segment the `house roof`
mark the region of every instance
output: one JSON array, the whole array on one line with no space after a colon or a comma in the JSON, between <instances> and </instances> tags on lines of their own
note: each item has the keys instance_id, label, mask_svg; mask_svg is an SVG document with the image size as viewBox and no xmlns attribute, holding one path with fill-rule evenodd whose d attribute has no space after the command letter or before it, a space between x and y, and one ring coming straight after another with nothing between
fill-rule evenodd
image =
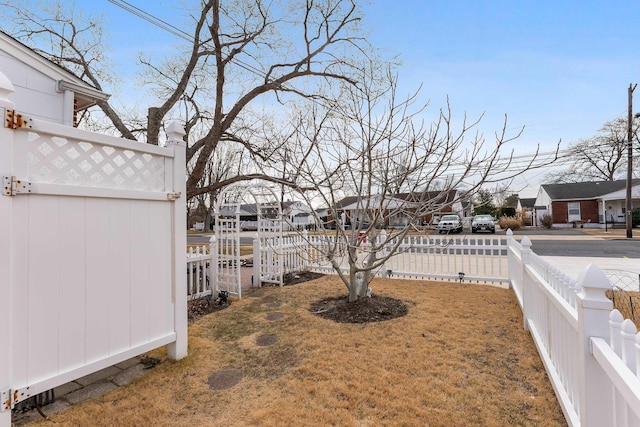
<instances>
[{"instance_id":1,"label":"house roof","mask_svg":"<svg viewBox=\"0 0 640 427\"><path fill-rule=\"evenodd\" d=\"M522 208L533 208L535 204L536 198L520 198L519 200Z\"/></svg>"},{"instance_id":2,"label":"house roof","mask_svg":"<svg viewBox=\"0 0 640 427\"><path fill-rule=\"evenodd\" d=\"M626 180L618 180L616 181L605 181L587 182L556 184L544 184L541 186L552 200L566 200L593 199L611 193L618 191L626 187ZM633 180L633 185L640 185L640 179Z\"/></svg>"},{"instance_id":3,"label":"house roof","mask_svg":"<svg viewBox=\"0 0 640 427\"><path fill-rule=\"evenodd\" d=\"M241 215L257 215L257 206L256 202L251 204L240 204L239 206ZM221 215L226 216L232 216L236 214L237 205L233 204L234 205L224 205L221 209ZM290 201L286 201L281 204L283 210L288 209L300 202ZM273 210L275 213L275 207L277 204L272 208L268 205L262 204L260 205L269 210Z\"/></svg>"},{"instance_id":4,"label":"house roof","mask_svg":"<svg viewBox=\"0 0 640 427\"><path fill-rule=\"evenodd\" d=\"M427 200L432 201L438 203L450 203L455 201L457 197L457 190L450 190L446 191L429 191L423 192L401 193L395 196L396 198L408 201L414 202L422 200Z\"/></svg>"},{"instance_id":5,"label":"house roof","mask_svg":"<svg viewBox=\"0 0 640 427\"><path fill-rule=\"evenodd\" d=\"M97 101L103 100L107 100L110 96L81 79L68 70L44 57L33 50L16 39L5 33L0 30L0 49L16 59L48 76L57 82L57 91L70 90L74 92L78 110L82 110L96 104Z\"/></svg>"},{"instance_id":6,"label":"house roof","mask_svg":"<svg viewBox=\"0 0 640 427\"><path fill-rule=\"evenodd\" d=\"M335 204L334 208L339 210L346 206L356 203L360 196L348 196L335 203Z\"/></svg>"},{"instance_id":7,"label":"house roof","mask_svg":"<svg viewBox=\"0 0 640 427\"><path fill-rule=\"evenodd\" d=\"M422 192L400 193L393 195L385 195L386 198L390 200L395 199L407 202L430 201L434 203L448 204L456 201L457 195L457 190L450 190L446 191L430 191ZM351 205L355 205L359 199L364 198L361 196L348 196L335 203L335 209L340 210L346 208L352 208ZM378 197L378 195L372 195L371 198Z\"/></svg>"},{"instance_id":8,"label":"house roof","mask_svg":"<svg viewBox=\"0 0 640 427\"><path fill-rule=\"evenodd\" d=\"M239 205L223 205L220 212L221 216L235 216L236 212L239 207L240 215L257 215L257 204L241 204Z\"/></svg>"}]
</instances>

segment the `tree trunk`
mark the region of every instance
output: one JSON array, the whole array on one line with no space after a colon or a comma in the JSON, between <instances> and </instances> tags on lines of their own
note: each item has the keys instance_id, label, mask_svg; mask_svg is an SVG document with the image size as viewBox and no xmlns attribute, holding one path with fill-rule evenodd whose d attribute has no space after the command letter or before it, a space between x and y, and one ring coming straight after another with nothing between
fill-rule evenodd
<instances>
[{"instance_id":1,"label":"tree trunk","mask_svg":"<svg viewBox=\"0 0 640 427\"><path fill-rule=\"evenodd\" d=\"M160 113L160 109L156 107L149 107L148 111L147 126L147 144L158 145L159 140L159 136L162 117Z\"/></svg>"},{"instance_id":2,"label":"tree trunk","mask_svg":"<svg viewBox=\"0 0 640 427\"><path fill-rule=\"evenodd\" d=\"M350 284L349 289L349 302L353 302L357 301L358 297L358 276L356 272L356 268L355 265L350 265L350 275L349 280Z\"/></svg>"}]
</instances>

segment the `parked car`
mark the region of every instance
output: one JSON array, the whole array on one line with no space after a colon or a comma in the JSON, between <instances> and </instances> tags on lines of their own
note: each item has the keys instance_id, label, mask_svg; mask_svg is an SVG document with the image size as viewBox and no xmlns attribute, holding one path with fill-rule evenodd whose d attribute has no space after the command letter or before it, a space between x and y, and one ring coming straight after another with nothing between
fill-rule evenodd
<instances>
[{"instance_id":1,"label":"parked car","mask_svg":"<svg viewBox=\"0 0 640 427\"><path fill-rule=\"evenodd\" d=\"M484 230L495 234L495 219L490 215L477 215L472 219L471 229L472 233L476 233L476 232Z\"/></svg>"},{"instance_id":2,"label":"parked car","mask_svg":"<svg viewBox=\"0 0 640 427\"><path fill-rule=\"evenodd\" d=\"M460 233L463 229L463 225L461 220L458 215L453 214L451 215L445 215L441 217L435 228L439 233L448 232L455 232Z\"/></svg>"}]
</instances>

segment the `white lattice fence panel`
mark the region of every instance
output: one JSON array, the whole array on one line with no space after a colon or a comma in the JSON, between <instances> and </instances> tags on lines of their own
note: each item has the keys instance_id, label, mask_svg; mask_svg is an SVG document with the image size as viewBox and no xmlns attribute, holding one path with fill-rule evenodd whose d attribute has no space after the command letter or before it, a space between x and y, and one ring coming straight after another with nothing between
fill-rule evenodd
<instances>
[{"instance_id":1,"label":"white lattice fence panel","mask_svg":"<svg viewBox=\"0 0 640 427\"><path fill-rule=\"evenodd\" d=\"M165 187L165 158L148 153L139 154L131 150L119 147L107 146L85 141L80 141L29 132L29 179L36 182L145 191L163 191Z\"/></svg>"}]
</instances>

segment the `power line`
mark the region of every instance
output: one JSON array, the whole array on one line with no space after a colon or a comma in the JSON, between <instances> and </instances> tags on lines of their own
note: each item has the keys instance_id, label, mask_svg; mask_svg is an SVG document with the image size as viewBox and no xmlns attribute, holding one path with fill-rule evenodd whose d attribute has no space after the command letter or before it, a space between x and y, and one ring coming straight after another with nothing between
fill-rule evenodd
<instances>
[{"instance_id":1,"label":"power line","mask_svg":"<svg viewBox=\"0 0 640 427\"><path fill-rule=\"evenodd\" d=\"M191 43L195 43L195 39L191 35L179 28L165 21L150 13L145 11L130 3L124 0L108 0L109 2L122 9L137 16L146 21L174 35ZM233 58L232 61L242 68L261 77L266 79L266 74L257 68L237 58Z\"/></svg>"},{"instance_id":2,"label":"power line","mask_svg":"<svg viewBox=\"0 0 640 427\"><path fill-rule=\"evenodd\" d=\"M195 40L187 33L179 28L174 26L171 24L123 0L107 0L111 3L123 9L168 32L176 36L191 42Z\"/></svg>"}]
</instances>

